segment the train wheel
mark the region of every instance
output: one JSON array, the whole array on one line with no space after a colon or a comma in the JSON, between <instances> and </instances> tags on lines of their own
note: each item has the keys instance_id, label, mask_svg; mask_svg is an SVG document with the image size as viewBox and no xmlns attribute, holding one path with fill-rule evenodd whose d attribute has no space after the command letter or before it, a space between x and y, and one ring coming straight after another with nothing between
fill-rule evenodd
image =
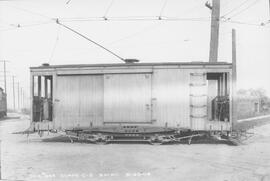
<instances>
[{"instance_id":1,"label":"train wheel","mask_svg":"<svg viewBox=\"0 0 270 181\"><path fill-rule=\"evenodd\" d=\"M107 143L107 141L105 140L99 140L95 141L95 144L102 145L108 144Z\"/></svg>"},{"instance_id":2,"label":"train wheel","mask_svg":"<svg viewBox=\"0 0 270 181\"><path fill-rule=\"evenodd\" d=\"M41 137L43 137L44 133L43 131L38 131L38 135Z\"/></svg>"},{"instance_id":3,"label":"train wheel","mask_svg":"<svg viewBox=\"0 0 270 181\"><path fill-rule=\"evenodd\" d=\"M104 145L107 144L108 138L108 137L100 133L98 133L95 137L95 143L100 145Z\"/></svg>"},{"instance_id":4,"label":"train wheel","mask_svg":"<svg viewBox=\"0 0 270 181\"><path fill-rule=\"evenodd\" d=\"M162 145L164 143L160 141L150 141L149 143L152 145Z\"/></svg>"},{"instance_id":5,"label":"train wheel","mask_svg":"<svg viewBox=\"0 0 270 181\"><path fill-rule=\"evenodd\" d=\"M159 145L163 144L163 138L161 136L157 135L156 135L152 137L151 137L149 141L150 144L155 145Z\"/></svg>"}]
</instances>

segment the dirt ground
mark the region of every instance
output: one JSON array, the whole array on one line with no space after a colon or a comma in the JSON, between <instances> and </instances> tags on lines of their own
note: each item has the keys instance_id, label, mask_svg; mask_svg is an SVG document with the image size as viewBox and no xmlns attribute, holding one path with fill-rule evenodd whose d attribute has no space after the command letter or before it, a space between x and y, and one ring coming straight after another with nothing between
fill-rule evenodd
<instances>
[{"instance_id":1,"label":"dirt ground","mask_svg":"<svg viewBox=\"0 0 270 181\"><path fill-rule=\"evenodd\" d=\"M198 180L229 181L270 180L270 124L258 127L253 130L254 136L247 141L245 145L237 146L231 146L223 144L199 144L187 145L183 144L173 145L162 145L156 146L145 144L118 144L100 145L80 143L56 142L44 142L36 135L30 136L28 143L26 135L10 134L13 132L25 130L29 125L29 120L24 115L19 118L9 119L0 121L0 138L2 142L1 150L2 176L2 180L106 180L113 180L117 181L126 180L148 180L152 181L156 180L165 181Z\"/></svg>"}]
</instances>

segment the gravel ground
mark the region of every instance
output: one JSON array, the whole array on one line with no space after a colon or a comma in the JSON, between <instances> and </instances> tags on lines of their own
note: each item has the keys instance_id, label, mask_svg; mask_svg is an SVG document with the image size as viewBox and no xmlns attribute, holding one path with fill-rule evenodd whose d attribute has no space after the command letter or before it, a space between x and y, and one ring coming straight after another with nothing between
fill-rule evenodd
<instances>
[{"instance_id":1,"label":"gravel ground","mask_svg":"<svg viewBox=\"0 0 270 181\"><path fill-rule=\"evenodd\" d=\"M10 134L13 132L25 130L29 125L29 120L24 115L19 118L4 120L0 121L0 138L2 141L2 180L113 180L117 181L126 180L148 180L152 181L156 180L165 181L198 180L228 181L270 180L270 124L255 128L253 137L246 141L246 145L236 146L231 146L223 144L166 145L155 146L146 144L118 144L100 145L81 143L55 142L44 142L36 135L31 135L28 142L26 135Z\"/></svg>"}]
</instances>

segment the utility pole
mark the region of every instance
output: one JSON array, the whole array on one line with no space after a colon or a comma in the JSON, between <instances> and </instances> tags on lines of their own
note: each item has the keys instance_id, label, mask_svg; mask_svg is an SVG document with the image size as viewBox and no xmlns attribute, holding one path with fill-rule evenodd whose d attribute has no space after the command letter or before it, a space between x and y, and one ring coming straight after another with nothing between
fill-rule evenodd
<instances>
[{"instance_id":1,"label":"utility pole","mask_svg":"<svg viewBox=\"0 0 270 181\"><path fill-rule=\"evenodd\" d=\"M212 0L212 7L208 1L207 3L206 1L205 6L211 10L211 28L210 45L209 58L209 62L217 62L218 60L218 50L219 34L219 30L220 10L220 0ZM216 92L216 88L217 84L216 84L215 80L208 80L208 95L212 95L210 96L208 96L207 101L208 104L211 104L212 100L215 98ZM210 120L212 119L211 114L212 116L212 107L210 107L207 110L208 119Z\"/></svg>"},{"instance_id":2,"label":"utility pole","mask_svg":"<svg viewBox=\"0 0 270 181\"><path fill-rule=\"evenodd\" d=\"M21 108L24 108L24 99L23 92L23 88L21 86Z\"/></svg>"},{"instance_id":3,"label":"utility pole","mask_svg":"<svg viewBox=\"0 0 270 181\"><path fill-rule=\"evenodd\" d=\"M14 75L12 76L13 84L13 108L15 112L15 86L14 79Z\"/></svg>"},{"instance_id":4,"label":"utility pole","mask_svg":"<svg viewBox=\"0 0 270 181\"><path fill-rule=\"evenodd\" d=\"M204 5L207 7L212 10L211 17L211 31L210 44L209 61L210 62L217 62L218 58L218 54L219 36L219 30L220 12L220 0L212 0L212 7L208 2Z\"/></svg>"},{"instance_id":5,"label":"utility pole","mask_svg":"<svg viewBox=\"0 0 270 181\"><path fill-rule=\"evenodd\" d=\"M6 89L7 91L6 86L6 61L4 61L4 81L5 93L7 93L7 92Z\"/></svg>"},{"instance_id":6,"label":"utility pole","mask_svg":"<svg viewBox=\"0 0 270 181\"><path fill-rule=\"evenodd\" d=\"M20 92L19 81L18 83L18 112L20 108Z\"/></svg>"},{"instance_id":7,"label":"utility pole","mask_svg":"<svg viewBox=\"0 0 270 181\"><path fill-rule=\"evenodd\" d=\"M236 63L236 33L235 29L232 29L232 120L233 128L237 120L237 100L236 89L237 87L236 82L237 78Z\"/></svg>"},{"instance_id":8,"label":"utility pole","mask_svg":"<svg viewBox=\"0 0 270 181\"><path fill-rule=\"evenodd\" d=\"M6 80L6 61L4 61L4 80L5 94L5 108L7 111L7 93Z\"/></svg>"}]
</instances>

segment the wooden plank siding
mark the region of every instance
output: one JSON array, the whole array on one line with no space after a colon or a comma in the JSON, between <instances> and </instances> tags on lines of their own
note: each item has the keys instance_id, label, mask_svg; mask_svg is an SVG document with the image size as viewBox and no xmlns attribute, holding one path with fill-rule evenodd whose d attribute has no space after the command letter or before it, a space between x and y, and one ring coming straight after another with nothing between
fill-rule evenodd
<instances>
[{"instance_id":1,"label":"wooden plank siding","mask_svg":"<svg viewBox=\"0 0 270 181\"><path fill-rule=\"evenodd\" d=\"M153 81L152 86L153 84L152 93L155 104L154 102L153 107L153 120L156 120L154 125L161 126L165 126L166 123L168 127L190 127L189 116L189 71L181 69L160 69L158 70L154 70L153 77Z\"/></svg>"},{"instance_id":2,"label":"wooden plank siding","mask_svg":"<svg viewBox=\"0 0 270 181\"><path fill-rule=\"evenodd\" d=\"M130 123L151 123L151 74L108 74L104 76L104 122L111 123L119 123L123 122Z\"/></svg>"},{"instance_id":3,"label":"wooden plank siding","mask_svg":"<svg viewBox=\"0 0 270 181\"><path fill-rule=\"evenodd\" d=\"M82 76L57 76L57 97L55 103L55 107L56 112L55 119L55 126L63 128L71 128L79 126L82 127L97 126L102 125L103 119L103 75L86 75Z\"/></svg>"}]
</instances>

